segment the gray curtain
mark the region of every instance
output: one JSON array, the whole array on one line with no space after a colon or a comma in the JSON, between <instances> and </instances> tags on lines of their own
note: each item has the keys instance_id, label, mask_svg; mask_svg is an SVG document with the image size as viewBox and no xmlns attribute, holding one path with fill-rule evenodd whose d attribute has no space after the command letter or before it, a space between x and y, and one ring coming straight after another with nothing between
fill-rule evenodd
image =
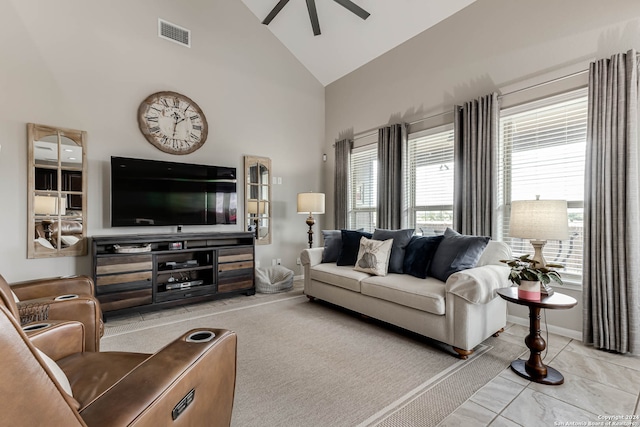
<instances>
[{"instance_id":1,"label":"gray curtain","mask_svg":"<svg viewBox=\"0 0 640 427\"><path fill-rule=\"evenodd\" d=\"M638 297L640 282L640 225L638 135L638 62L635 50L590 64L589 74L589 103L585 178L583 300L583 341L598 348L623 353L640 354L640 301Z\"/></svg>"},{"instance_id":2,"label":"gray curtain","mask_svg":"<svg viewBox=\"0 0 640 427\"><path fill-rule=\"evenodd\" d=\"M406 142L407 136L406 126L403 124L395 124L387 127L380 128L378 132L378 199L376 225L377 228L390 229L401 229L402 203L402 153Z\"/></svg>"},{"instance_id":3,"label":"gray curtain","mask_svg":"<svg viewBox=\"0 0 640 427\"><path fill-rule=\"evenodd\" d=\"M495 174L495 158L497 150L499 104L496 92L454 108L454 133L455 137L454 160L454 203L453 224L455 229L462 234L492 236L494 186L496 185Z\"/></svg>"},{"instance_id":4,"label":"gray curtain","mask_svg":"<svg viewBox=\"0 0 640 427\"><path fill-rule=\"evenodd\" d=\"M334 229L346 229L348 222L348 205L349 183L349 170L350 154L354 141L345 139L335 142L335 167L334 190Z\"/></svg>"}]
</instances>

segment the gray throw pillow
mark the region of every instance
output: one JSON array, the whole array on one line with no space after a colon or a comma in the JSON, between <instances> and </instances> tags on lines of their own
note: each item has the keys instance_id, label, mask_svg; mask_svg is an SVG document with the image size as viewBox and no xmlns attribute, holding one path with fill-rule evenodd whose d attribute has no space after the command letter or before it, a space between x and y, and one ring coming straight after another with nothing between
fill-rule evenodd
<instances>
[{"instance_id":1,"label":"gray throw pillow","mask_svg":"<svg viewBox=\"0 0 640 427\"><path fill-rule=\"evenodd\" d=\"M324 241L324 249L321 262L326 263L336 262L338 258L342 245L341 230L322 230L323 237Z\"/></svg>"},{"instance_id":2,"label":"gray throw pillow","mask_svg":"<svg viewBox=\"0 0 640 427\"><path fill-rule=\"evenodd\" d=\"M389 273L396 273L403 274L403 266L405 254L405 251L413 235L414 231L413 229L392 230L382 229L375 229L372 237L374 240L385 241L383 240L393 239L393 242L389 261L388 270Z\"/></svg>"},{"instance_id":3,"label":"gray throw pillow","mask_svg":"<svg viewBox=\"0 0 640 427\"><path fill-rule=\"evenodd\" d=\"M339 256L340 252L342 248L342 235L341 230L322 230L323 237L324 247L321 263L327 263L336 262ZM363 228L359 228L361 229L353 230L359 232L363 231Z\"/></svg>"},{"instance_id":4,"label":"gray throw pillow","mask_svg":"<svg viewBox=\"0 0 640 427\"><path fill-rule=\"evenodd\" d=\"M445 282L452 273L475 267L491 237L462 235L451 229L447 228L444 233L444 237L437 249L430 266L429 275Z\"/></svg>"}]
</instances>

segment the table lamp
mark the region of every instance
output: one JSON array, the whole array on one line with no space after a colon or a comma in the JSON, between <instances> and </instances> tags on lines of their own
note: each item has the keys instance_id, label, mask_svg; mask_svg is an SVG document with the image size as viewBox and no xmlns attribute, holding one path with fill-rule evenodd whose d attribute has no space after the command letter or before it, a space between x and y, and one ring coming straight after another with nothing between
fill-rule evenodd
<instances>
[{"instance_id":1,"label":"table lamp","mask_svg":"<svg viewBox=\"0 0 640 427\"><path fill-rule=\"evenodd\" d=\"M545 267L546 263L542 252L547 240L565 240L569 239L567 204L565 200L537 200L526 200L512 201L510 223L509 236L529 240L535 251L532 259L538 262L535 267ZM547 285L542 284L541 292L551 295L554 291Z\"/></svg>"},{"instance_id":2,"label":"table lamp","mask_svg":"<svg viewBox=\"0 0 640 427\"><path fill-rule=\"evenodd\" d=\"M257 240L259 237L259 227L260 215L265 214L265 206L266 202L262 200L262 202L256 199L247 199L247 211L251 216L253 220L255 228L255 236Z\"/></svg>"},{"instance_id":3,"label":"table lamp","mask_svg":"<svg viewBox=\"0 0 640 427\"><path fill-rule=\"evenodd\" d=\"M62 197L58 198L53 196L40 196L36 195L38 196L34 196L34 213L40 215L58 215L58 207L60 207L60 214L65 216L66 212L66 198Z\"/></svg>"},{"instance_id":4,"label":"table lamp","mask_svg":"<svg viewBox=\"0 0 640 427\"><path fill-rule=\"evenodd\" d=\"M309 248L312 248L313 240L313 232L312 228L315 222L313 214L325 214L325 193L318 193L308 192L306 193L298 193L297 198L297 212L300 214L307 214L309 215L306 222L309 227L308 234L308 240Z\"/></svg>"}]
</instances>

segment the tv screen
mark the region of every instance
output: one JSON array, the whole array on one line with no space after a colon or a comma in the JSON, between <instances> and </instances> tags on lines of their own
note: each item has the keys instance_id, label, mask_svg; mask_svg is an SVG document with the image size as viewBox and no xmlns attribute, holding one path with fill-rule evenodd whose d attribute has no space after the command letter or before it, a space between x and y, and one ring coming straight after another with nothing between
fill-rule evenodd
<instances>
[{"instance_id":1,"label":"tv screen","mask_svg":"<svg viewBox=\"0 0 640 427\"><path fill-rule=\"evenodd\" d=\"M206 225L236 224L237 216L236 168L148 160L119 157L111 157L111 225L115 227L126 226Z\"/></svg>"}]
</instances>

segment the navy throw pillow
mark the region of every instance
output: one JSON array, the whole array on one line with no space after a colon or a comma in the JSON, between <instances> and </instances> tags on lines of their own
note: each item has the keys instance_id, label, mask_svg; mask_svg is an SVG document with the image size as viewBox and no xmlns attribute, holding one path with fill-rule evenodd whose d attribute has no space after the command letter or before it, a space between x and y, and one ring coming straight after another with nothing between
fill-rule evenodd
<instances>
[{"instance_id":1,"label":"navy throw pillow","mask_svg":"<svg viewBox=\"0 0 640 427\"><path fill-rule=\"evenodd\" d=\"M428 275L429 268L431 264L436 251L439 245L444 238L443 234L436 236L413 236L410 241L406 249L403 266L404 273L418 278L425 279Z\"/></svg>"},{"instance_id":2,"label":"navy throw pillow","mask_svg":"<svg viewBox=\"0 0 640 427\"><path fill-rule=\"evenodd\" d=\"M451 229L447 228L444 233L444 237L437 249L430 267L429 276L434 277L444 282L447 280L450 275L456 272L475 267L482 253L490 240L490 237L462 235Z\"/></svg>"},{"instance_id":3,"label":"navy throw pillow","mask_svg":"<svg viewBox=\"0 0 640 427\"><path fill-rule=\"evenodd\" d=\"M405 256L405 250L413 235L414 229L389 230L383 229L375 229L372 239L381 241L393 239L392 247L388 267L388 273L403 273L403 263Z\"/></svg>"},{"instance_id":4,"label":"navy throw pillow","mask_svg":"<svg viewBox=\"0 0 640 427\"><path fill-rule=\"evenodd\" d=\"M337 266L342 266L355 265L359 249L361 237L372 238L372 234L364 231L341 230L342 246L336 262Z\"/></svg>"}]
</instances>

